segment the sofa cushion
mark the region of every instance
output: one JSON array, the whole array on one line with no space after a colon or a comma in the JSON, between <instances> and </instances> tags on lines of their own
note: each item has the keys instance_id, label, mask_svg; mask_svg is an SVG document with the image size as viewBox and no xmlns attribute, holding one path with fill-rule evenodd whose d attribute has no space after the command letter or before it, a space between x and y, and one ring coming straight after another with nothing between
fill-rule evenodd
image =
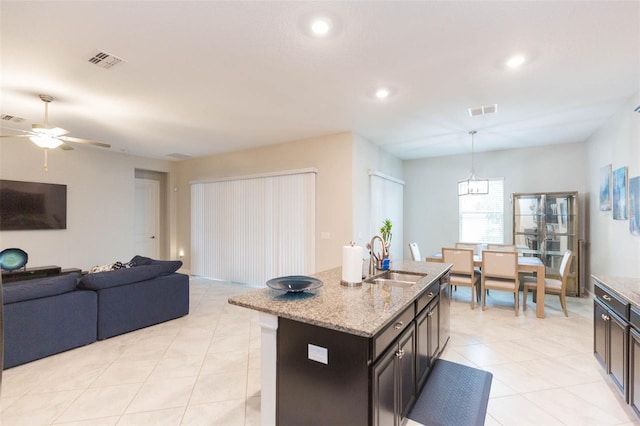
<instances>
[{"instance_id":1,"label":"sofa cushion","mask_svg":"<svg viewBox=\"0 0 640 426\"><path fill-rule=\"evenodd\" d=\"M136 266L147 265L159 265L163 267L164 273L172 273L177 271L183 265L182 261L178 260L157 260L142 256L137 255L133 257L129 263Z\"/></svg>"},{"instance_id":2,"label":"sofa cushion","mask_svg":"<svg viewBox=\"0 0 640 426\"><path fill-rule=\"evenodd\" d=\"M120 269L84 275L79 282L78 287L87 289L96 290L133 283L152 279L158 276L166 273L165 268L161 265L144 265L139 267Z\"/></svg>"},{"instance_id":3,"label":"sofa cushion","mask_svg":"<svg viewBox=\"0 0 640 426\"><path fill-rule=\"evenodd\" d=\"M6 304L47 297L65 293L75 290L78 283L79 273L70 273L72 274L61 275L36 279L8 283L3 285L3 303Z\"/></svg>"}]
</instances>

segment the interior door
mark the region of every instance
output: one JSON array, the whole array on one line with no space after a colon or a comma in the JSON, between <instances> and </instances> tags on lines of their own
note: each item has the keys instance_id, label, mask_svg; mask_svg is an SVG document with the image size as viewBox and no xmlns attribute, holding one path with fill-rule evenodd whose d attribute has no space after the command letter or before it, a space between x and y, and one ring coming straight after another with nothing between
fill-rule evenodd
<instances>
[{"instance_id":1,"label":"interior door","mask_svg":"<svg viewBox=\"0 0 640 426\"><path fill-rule=\"evenodd\" d=\"M159 231L160 227L160 181L149 179L135 178L135 253L139 255L159 259L160 239Z\"/></svg>"}]
</instances>

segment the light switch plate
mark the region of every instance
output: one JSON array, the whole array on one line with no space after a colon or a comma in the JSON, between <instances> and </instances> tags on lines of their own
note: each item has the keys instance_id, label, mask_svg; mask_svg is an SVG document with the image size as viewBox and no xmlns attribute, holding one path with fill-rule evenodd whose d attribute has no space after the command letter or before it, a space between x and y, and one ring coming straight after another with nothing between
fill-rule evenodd
<instances>
[{"instance_id":1,"label":"light switch plate","mask_svg":"<svg viewBox=\"0 0 640 426\"><path fill-rule=\"evenodd\" d=\"M323 347L317 346L312 344L308 344L308 359L321 363L328 365L328 349Z\"/></svg>"}]
</instances>

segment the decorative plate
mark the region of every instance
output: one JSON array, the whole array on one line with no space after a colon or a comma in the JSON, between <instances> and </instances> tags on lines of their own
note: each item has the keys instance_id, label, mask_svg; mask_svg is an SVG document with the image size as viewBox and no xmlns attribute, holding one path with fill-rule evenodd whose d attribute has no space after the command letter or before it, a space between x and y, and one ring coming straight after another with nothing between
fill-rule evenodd
<instances>
[{"instance_id":1,"label":"decorative plate","mask_svg":"<svg viewBox=\"0 0 640 426\"><path fill-rule=\"evenodd\" d=\"M296 293L297 292L302 292L308 290L312 290L320 287L324 284L322 281L316 278L305 276L296 275L294 276L287 276L271 279L266 284L271 288L277 290Z\"/></svg>"},{"instance_id":2,"label":"decorative plate","mask_svg":"<svg viewBox=\"0 0 640 426\"><path fill-rule=\"evenodd\" d=\"M10 271L22 268L24 266L25 266L28 260L28 256L26 252L18 248L8 248L1 251L0 254L0 268L3 270Z\"/></svg>"}]
</instances>

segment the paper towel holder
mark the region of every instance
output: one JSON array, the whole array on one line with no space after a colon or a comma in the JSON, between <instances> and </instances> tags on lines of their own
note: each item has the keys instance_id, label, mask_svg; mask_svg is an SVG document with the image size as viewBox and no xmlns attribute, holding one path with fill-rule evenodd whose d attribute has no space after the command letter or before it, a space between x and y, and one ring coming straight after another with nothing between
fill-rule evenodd
<instances>
[{"instance_id":1,"label":"paper towel holder","mask_svg":"<svg viewBox=\"0 0 640 426\"><path fill-rule=\"evenodd\" d=\"M341 279L340 282L341 285L349 287L357 287L362 286L362 280L358 282L352 282ZM353 241L352 241L348 244L352 247L355 247L356 245L357 244Z\"/></svg>"}]
</instances>

